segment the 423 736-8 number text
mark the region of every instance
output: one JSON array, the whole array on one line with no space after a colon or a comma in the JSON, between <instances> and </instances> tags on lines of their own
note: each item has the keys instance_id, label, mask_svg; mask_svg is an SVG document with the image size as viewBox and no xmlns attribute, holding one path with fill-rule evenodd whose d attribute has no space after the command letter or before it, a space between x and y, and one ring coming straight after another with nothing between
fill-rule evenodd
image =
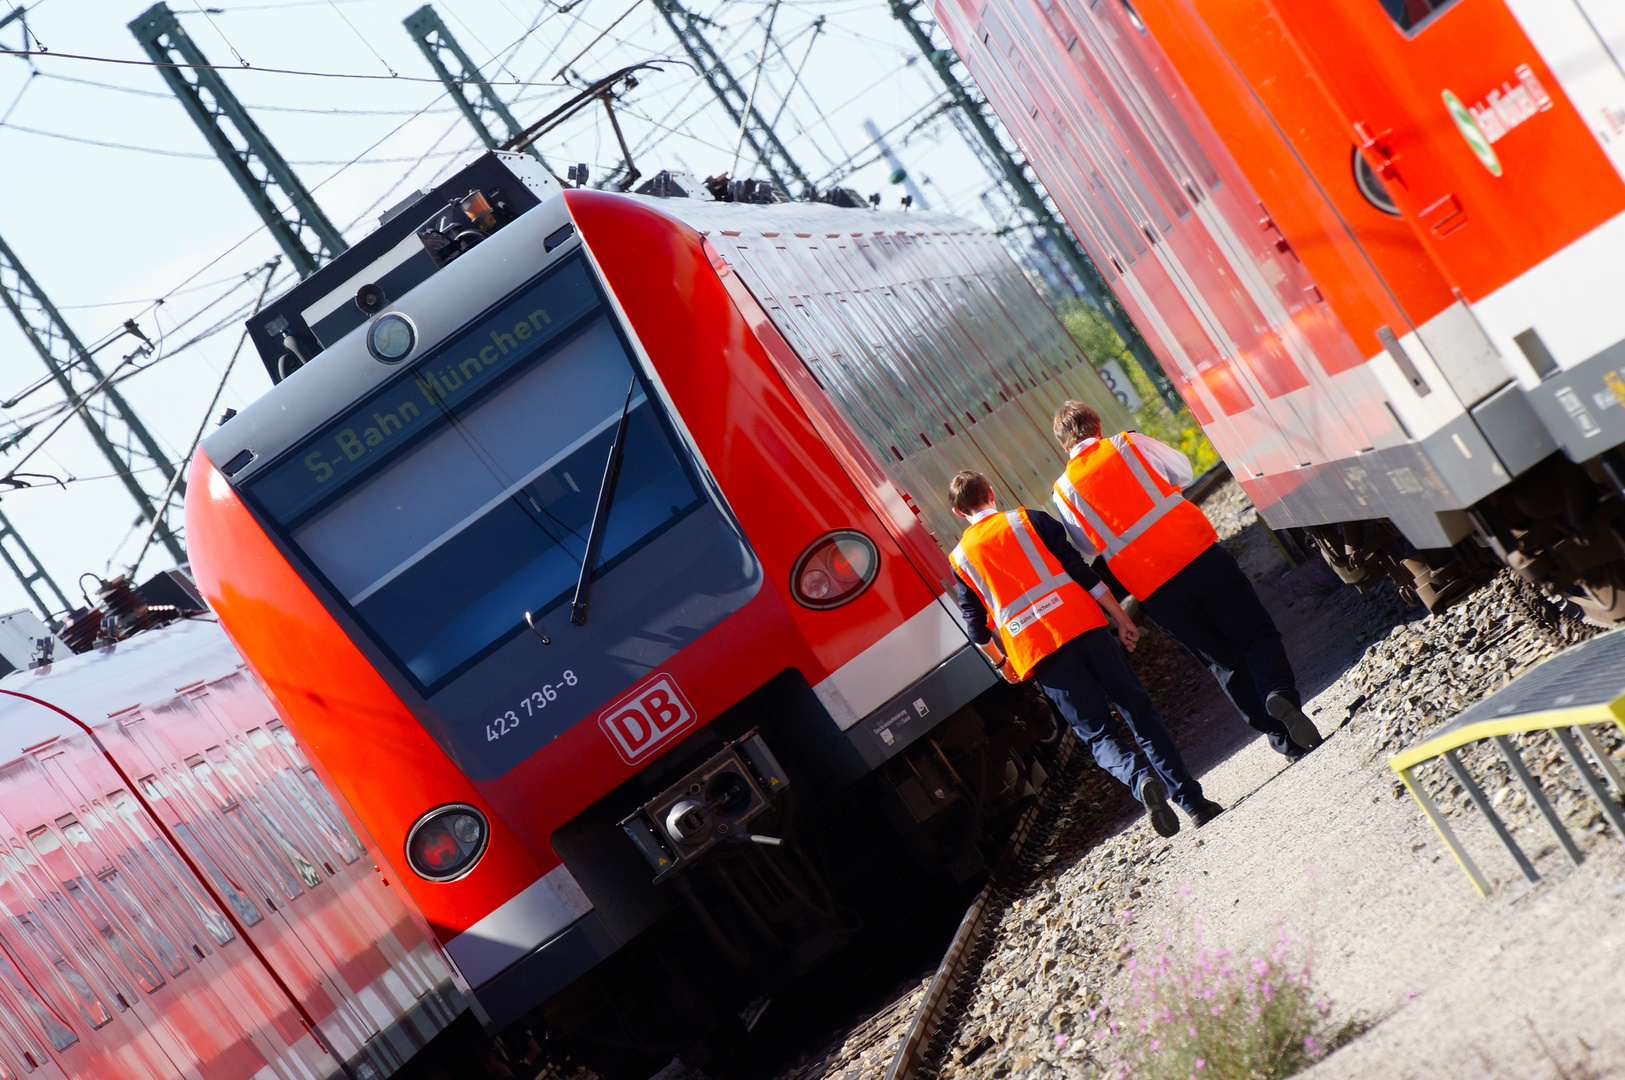
<instances>
[{"instance_id":1,"label":"423 736-8 number text","mask_svg":"<svg viewBox=\"0 0 1625 1080\"><path fill-rule=\"evenodd\" d=\"M578 679L573 671L565 669L557 683L545 684L521 700L516 710L508 710L486 726L487 742L495 741L520 727L522 716L528 718L536 715L558 698L560 691L577 685Z\"/></svg>"}]
</instances>

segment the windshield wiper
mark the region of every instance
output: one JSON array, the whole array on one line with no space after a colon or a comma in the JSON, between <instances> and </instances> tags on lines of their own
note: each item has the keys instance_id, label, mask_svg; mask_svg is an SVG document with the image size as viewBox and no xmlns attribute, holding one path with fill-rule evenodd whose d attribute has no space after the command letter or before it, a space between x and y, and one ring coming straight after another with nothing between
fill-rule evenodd
<instances>
[{"instance_id":1,"label":"windshield wiper","mask_svg":"<svg viewBox=\"0 0 1625 1080\"><path fill-rule=\"evenodd\" d=\"M573 600L570 619L571 623L578 626L584 625L587 618L587 601L593 567L596 561L620 469L626 434L637 381L634 372L610 450L587 540L586 548Z\"/></svg>"}]
</instances>

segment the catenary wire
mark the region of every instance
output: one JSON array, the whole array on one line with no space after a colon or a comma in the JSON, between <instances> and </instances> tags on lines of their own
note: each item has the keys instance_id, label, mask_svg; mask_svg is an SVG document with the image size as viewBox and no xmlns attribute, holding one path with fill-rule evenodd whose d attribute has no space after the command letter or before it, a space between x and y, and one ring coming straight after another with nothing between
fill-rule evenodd
<instances>
[{"instance_id":1,"label":"catenary wire","mask_svg":"<svg viewBox=\"0 0 1625 1080\"><path fill-rule=\"evenodd\" d=\"M42 57L129 66L198 70L250 72L318 78L372 81L390 81L443 84L443 80L435 76L382 75L348 72L327 72L258 66L236 67L228 65L204 65L167 61L154 61L49 51L0 49L0 54L22 57ZM452 79L452 83L459 85L486 85L560 86L556 83L529 82L518 84L497 82L481 79Z\"/></svg>"}]
</instances>

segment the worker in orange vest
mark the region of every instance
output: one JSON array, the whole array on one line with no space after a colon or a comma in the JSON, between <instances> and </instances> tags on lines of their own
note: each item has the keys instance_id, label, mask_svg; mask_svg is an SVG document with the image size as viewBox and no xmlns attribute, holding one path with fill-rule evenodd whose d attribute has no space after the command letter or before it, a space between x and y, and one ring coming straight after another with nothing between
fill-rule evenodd
<instances>
[{"instance_id":1,"label":"worker in orange vest","mask_svg":"<svg viewBox=\"0 0 1625 1080\"><path fill-rule=\"evenodd\" d=\"M1302 710L1294 675L1278 630L1250 581L1221 544L1202 510L1182 497L1181 488L1193 479L1186 455L1140 433L1129 432L1102 439L1099 415L1083 402L1067 401L1054 415L1054 434L1070 455L1066 470L1056 482L1054 500L1071 541L1089 558L1101 553L1115 578L1139 600L1141 610L1158 626L1190 649L1209 669L1251 726L1267 735L1271 747L1294 762L1321 743L1322 735Z\"/></svg>"},{"instance_id":2,"label":"worker in orange vest","mask_svg":"<svg viewBox=\"0 0 1625 1080\"><path fill-rule=\"evenodd\" d=\"M1132 650L1139 636L1136 626L1069 542L1061 524L1042 511L1021 508L1001 514L989 481L981 473L961 471L950 481L949 498L955 514L969 523L951 557L959 582L959 605L970 636L1007 681L1014 683L1032 677L1091 750L1098 764L1126 785L1146 809L1156 833L1170 837L1179 831L1179 820L1169 805L1170 797L1200 827L1224 809L1204 796L1199 783L1191 775L1158 712L1107 628L1107 613L1116 624L1123 647ZM1149 762L1149 768L1137 762L1133 746L1119 735L1110 716L1113 703Z\"/></svg>"}]
</instances>

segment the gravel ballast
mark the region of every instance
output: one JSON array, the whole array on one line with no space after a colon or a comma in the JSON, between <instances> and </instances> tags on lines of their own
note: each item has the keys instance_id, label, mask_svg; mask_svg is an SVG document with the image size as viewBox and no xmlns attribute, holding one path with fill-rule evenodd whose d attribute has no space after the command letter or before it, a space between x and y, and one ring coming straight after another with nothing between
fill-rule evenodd
<instances>
[{"instance_id":1,"label":"gravel ballast","mask_svg":"<svg viewBox=\"0 0 1625 1080\"><path fill-rule=\"evenodd\" d=\"M1212 681L1177 644L1152 632L1134 660L1210 794L1231 808L1211 825L1163 841L1106 785L1078 799L1050 870L1005 910L991 958L939 1068L941 1077L1035 1077L1100 1075L1111 1056L1095 1038L1127 993L1126 970L1136 953L1168 937L1184 942L1199 921L1206 944L1263 948L1282 930L1311 939L1317 954L1317 984L1337 1002L1335 1019L1362 1018L1373 1030L1304 1074L1314 1076L1600 1076L1619 1055L1625 981L1618 968L1625 854L1549 735L1521 739L1528 761L1590 857L1571 869L1492 749L1470 749L1462 755L1545 878L1528 887L1442 765L1420 771L1496 888L1481 901L1385 764L1389 756L1586 632L1532 617L1533 594L1506 574L1451 611L1433 617L1405 606L1387 585L1366 596L1339 584L1318 561L1288 569L1236 484L1215 490L1204 507L1282 625L1312 717L1330 740L1291 768L1241 722ZM1619 760L1621 740L1611 731L1604 743Z\"/></svg>"}]
</instances>

